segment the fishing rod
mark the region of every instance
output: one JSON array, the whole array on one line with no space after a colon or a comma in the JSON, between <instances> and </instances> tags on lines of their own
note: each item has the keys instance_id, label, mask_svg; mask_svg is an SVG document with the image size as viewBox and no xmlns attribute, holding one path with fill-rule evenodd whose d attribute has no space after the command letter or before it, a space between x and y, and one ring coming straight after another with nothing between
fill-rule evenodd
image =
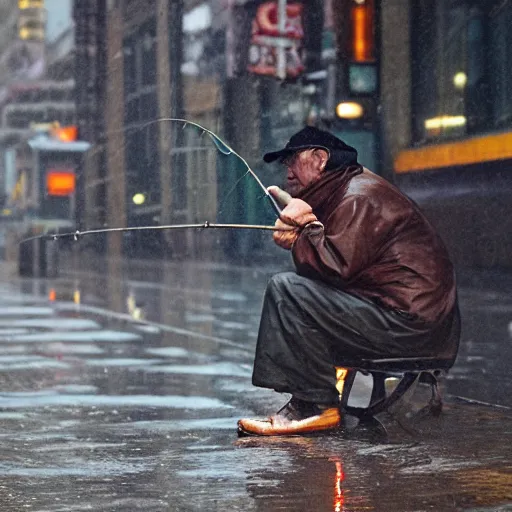
<instances>
[{"instance_id":1,"label":"fishing rod","mask_svg":"<svg viewBox=\"0 0 512 512\"><path fill-rule=\"evenodd\" d=\"M274 226L264 225L234 224L212 223L206 220L203 224L176 224L157 226L141 226L110 228L104 228L62 233L46 233L26 238L20 241L20 244L38 239L55 240L73 237L76 242L82 236L105 233L161 230L184 229L246 229L276 231L286 231L288 228L279 228ZM246 160L214 132L195 122L180 118L161 118L156 120L158 122L179 122L184 124L183 129L188 125L194 126L208 135L218 150L225 155L233 155L240 159L247 169L246 174L250 174L262 190L269 201L276 214L280 217L282 211L276 200L269 191L270 188L277 189L277 196L282 203L286 205L292 197L279 188L274 186L267 189L257 175L251 168ZM139 128L145 128L156 121L152 121L144 124Z\"/></svg>"},{"instance_id":2,"label":"fishing rod","mask_svg":"<svg viewBox=\"0 0 512 512\"><path fill-rule=\"evenodd\" d=\"M251 168L246 160L230 146L216 134L214 132L195 122L180 118L162 118L158 121L168 121L184 123L184 127L188 124L196 127L209 135L217 149L224 155L229 155L231 154L239 158L242 163L246 166L248 172L252 176L263 191L270 202L275 212L280 216L282 210L274 198L269 192L257 175Z\"/></svg>"},{"instance_id":3,"label":"fishing rod","mask_svg":"<svg viewBox=\"0 0 512 512\"><path fill-rule=\"evenodd\" d=\"M83 236L103 233L126 232L136 231L184 229L248 229L274 231L286 231L286 229L268 225L233 224L217 223L212 223L205 221L204 223L194 224L176 224L157 226L139 226L111 228L105 228L71 232L61 233L46 233L26 238L20 241L19 244L38 239L55 240L73 237L76 241Z\"/></svg>"}]
</instances>

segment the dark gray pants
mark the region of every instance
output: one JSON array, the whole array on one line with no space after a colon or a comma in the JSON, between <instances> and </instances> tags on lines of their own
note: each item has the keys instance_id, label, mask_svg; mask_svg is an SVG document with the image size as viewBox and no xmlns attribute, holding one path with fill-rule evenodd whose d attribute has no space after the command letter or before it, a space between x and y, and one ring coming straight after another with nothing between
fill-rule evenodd
<instances>
[{"instance_id":1,"label":"dark gray pants","mask_svg":"<svg viewBox=\"0 0 512 512\"><path fill-rule=\"evenodd\" d=\"M252 380L254 385L292 394L300 399L321 404L337 404L338 394L336 387L335 367L366 358L421 357L456 358L460 333L460 321L457 307L442 324L432 326L408 319L395 312L320 282L302 277L291 271L273 276L267 286L260 325Z\"/></svg>"}]
</instances>

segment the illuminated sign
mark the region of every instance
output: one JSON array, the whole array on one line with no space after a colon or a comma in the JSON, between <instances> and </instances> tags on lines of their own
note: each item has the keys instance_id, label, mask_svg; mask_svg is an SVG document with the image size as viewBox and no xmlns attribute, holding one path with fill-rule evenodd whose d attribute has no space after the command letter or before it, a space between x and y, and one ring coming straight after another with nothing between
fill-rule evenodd
<instances>
[{"instance_id":1,"label":"illuminated sign","mask_svg":"<svg viewBox=\"0 0 512 512\"><path fill-rule=\"evenodd\" d=\"M35 9L40 9L44 8L44 0L18 0L18 5L20 10L30 9L37 8Z\"/></svg>"},{"instance_id":2,"label":"illuminated sign","mask_svg":"<svg viewBox=\"0 0 512 512\"><path fill-rule=\"evenodd\" d=\"M18 5L20 12L18 20L18 35L21 40L28 41L43 41L45 38L45 33L46 21L43 0L19 0Z\"/></svg>"},{"instance_id":3,"label":"illuminated sign","mask_svg":"<svg viewBox=\"0 0 512 512\"><path fill-rule=\"evenodd\" d=\"M277 56L280 48L284 48L286 57L286 75L290 77L296 77L305 70L301 56L304 33L302 19L303 5L298 3L290 3L286 5L286 17L284 33L280 33L279 28L277 2L266 2L259 6L252 27L252 33L249 51L249 71L256 74L276 76L278 71L277 66Z\"/></svg>"},{"instance_id":4,"label":"illuminated sign","mask_svg":"<svg viewBox=\"0 0 512 512\"><path fill-rule=\"evenodd\" d=\"M52 127L51 132L52 137L57 139L62 142L72 142L77 141L78 133L78 128L72 125L68 126L60 126L58 123Z\"/></svg>"},{"instance_id":5,"label":"illuminated sign","mask_svg":"<svg viewBox=\"0 0 512 512\"><path fill-rule=\"evenodd\" d=\"M374 9L374 0L355 0L351 10L351 23L352 39L351 44L352 60L359 63L366 62L373 62L375 59Z\"/></svg>"},{"instance_id":6,"label":"illuminated sign","mask_svg":"<svg viewBox=\"0 0 512 512\"><path fill-rule=\"evenodd\" d=\"M69 196L75 191L76 185L76 179L74 171L56 170L49 170L46 175L46 187L48 195L53 196Z\"/></svg>"}]
</instances>

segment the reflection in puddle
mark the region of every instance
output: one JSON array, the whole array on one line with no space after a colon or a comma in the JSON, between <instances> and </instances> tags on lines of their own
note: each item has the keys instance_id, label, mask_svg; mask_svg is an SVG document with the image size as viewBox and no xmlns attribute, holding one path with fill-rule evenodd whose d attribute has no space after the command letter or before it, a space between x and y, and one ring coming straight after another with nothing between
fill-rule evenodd
<instances>
[{"instance_id":1,"label":"reflection in puddle","mask_svg":"<svg viewBox=\"0 0 512 512\"><path fill-rule=\"evenodd\" d=\"M147 463L140 463L135 464L123 463L112 459L107 462L88 462L82 467L75 466L51 468L51 467L38 468L22 467L0 463L0 475L15 477L46 478L51 478L67 476L80 477L90 477L94 475L96 477L132 473L139 473L147 470Z\"/></svg>"},{"instance_id":2,"label":"reflection in puddle","mask_svg":"<svg viewBox=\"0 0 512 512\"><path fill-rule=\"evenodd\" d=\"M138 324L134 325L135 330L136 329L143 332L153 334L157 334L161 331L160 327L149 324Z\"/></svg>"},{"instance_id":3,"label":"reflection in puddle","mask_svg":"<svg viewBox=\"0 0 512 512\"><path fill-rule=\"evenodd\" d=\"M213 292L212 295L216 298L223 300L234 302L243 302L247 301L247 298L245 294L233 292L225 291L223 292Z\"/></svg>"},{"instance_id":4,"label":"reflection in puddle","mask_svg":"<svg viewBox=\"0 0 512 512\"><path fill-rule=\"evenodd\" d=\"M42 307L24 306L22 307L12 306L0 307L0 316L23 316L21 317L30 316L49 316L53 315L54 311L52 308L46 307Z\"/></svg>"},{"instance_id":5,"label":"reflection in puddle","mask_svg":"<svg viewBox=\"0 0 512 512\"><path fill-rule=\"evenodd\" d=\"M336 469L334 491L333 512L342 512L344 503L344 495L342 485L345 476L343 472L342 464L340 459L334 461Z\"/></svg>"},{"instance_id":6,"label":"reflection in puddle","mask_svg":"<svg viewBox=\"0 0 512 512\"><path fill-rule=\"evenodd\" d=\"M236 419L231 416L226 418L189 419L191 420L177 419L161 421L160 420L148 421L135 421L128 424L124 423L119 423L115 424L115 428L120 428L127 427L131 429L139 429L151 431L166 432L197 431L220 431L227 430L234 433L236 430Z\"/></svg>"},{"instance_id":7,"label":"reflection in puddle","mask_svg":"<svg viewBox=\"0 0 512 512\"><path fill-rule=\"evenodd\" d=\"M160 360L154 359L116 358L103 358L99 359L91 359L84 362L88 366L96 366L103 367L112 366L125 367L140 366L144 367L150 365L152 365L163 362Z\"/></svg>"},{"instance_id":8,"label":"reflection in puddle","mask_svg":"<svg viewBox=\"0 0 512 512\"><path fill-rule=\"evenodd\" d=\"M215 316L211 314L199 314L187 313L185 317L185 321L192 323L197 323L214 322L215 320Z\"/></svg>"},{"instance_id":9,"label":"reflection in puddle","mask_svg":"<svg viewBox=\"0 0 512 512\"><path fill-rule=\"evenodd\" d=\"M57 342L59 343L47 343L38 347L37 349L39 353L44 354L61 356L70 354L75 355L101 355L106 351L96 345L83 343L79 344Z\"/></svg>"},{"instance_id":10,"label":"reflection in puddle","mask_svg":"<svg viewBox=\"0 0 512 512\"><path fill-rule=\"evenodd\" d=\"M102 342L127 342L141 340L140 336L134 333L119 331L102 330L104 331L68 332L46 332L20 335L10 337L7 341L15 343L42 342L65 341L82 341L89 342L93 341Z\"/></svg>"},{"instance_id":11,"label":"reflection in puddle","mask_svg":"<svg viewBox=\"0 0 512 512\"><path fill-rule=\"evenodd\" d=\"M51 369L63 369L70 368L70 366L64 362L53 359L43 358L34 358L34 359L26 361L21 360L16 362L6 363L0 363L0 372L4 372L22 370Z\"/></svg>"},{"instance_id":12,"label":"reflection in puddle","mask_svg":"<svg viewBox=\"0 0 512 512\"><path fill-rule=\"evenodd\" d=\"M11 328L13 329L7 328L4 328L0 329L0 337L10 336L24 334L30 331L27 330L29 329L17 328Z\"/></svg>"},{"instance_id":13,"label":"reflection in puddle","mask_svg":"<svg viewBox=\"0 0 512 512\"><path fill-rule=\"evenodd\" d=\"M101 327L97 322L88 319L72 318L59 318L57 322L55 318L48 319L44 318L25 318L21 320L4 320L0 321L0 327L9 326L21 326L26 328L30 328L60 330L77 330L100 329ZM0 334L4 331L0 330Z\"/></svg>"},{"instance_id":14,"label":"reflection in puddle","mask_svg":"<svg viewBox=\"0 0 512 512\"><path fill-rule=\"evenodd\" d=\"M175 365L155 366L151 368L148 368L148 371L153 372L181 374L209 375L229 376L236 377L250 377L252 373L252 368L247 365L242 365L225 362L219 362L217 363L211 363L203 365Z\"/></svg>"},{"instance_id":15,"label":"reflection in puddle","mask_svg":"<svg viewBox=\"0 0 512 512\"><path fill-rule=\"evenodd\" d=\"M162 347L158 348L149 348L145 351L150 354L155 355L167 357L187 357L193 354L186 349L179 347Z\"/></svg>"},{"instance_id":16,"label":"reflection in puddle","mask_svg":"<svg viewBox=\"0 0 512 512\"><path fill-rule=\"evenodd\" d=\"M148 407L190 409L206 409L231 408L233 407L217 399L198 396L177 396L171 395L165 396L143 395L120 395L116 396L102 395L61 395L41 392L28 395L5 393L0 396L0 407L17 409L24 408L38 408L55 406L60 407L89 407L93 406L112 407L139 407L144 408Z\"/></svg>"},{"instance_id":17,"label":"reflection in puddle","mask_svg":"<svg viewBox=\"0 0 512 512\"><path fill-rule=\"evenodd\" d=\"M52 388L59 393L76 394L80 393L85 394L93 394L97 392L98 388L92 385L78 384L69 384L65 385L59 385Z\"/></svg>"}]
</instances>

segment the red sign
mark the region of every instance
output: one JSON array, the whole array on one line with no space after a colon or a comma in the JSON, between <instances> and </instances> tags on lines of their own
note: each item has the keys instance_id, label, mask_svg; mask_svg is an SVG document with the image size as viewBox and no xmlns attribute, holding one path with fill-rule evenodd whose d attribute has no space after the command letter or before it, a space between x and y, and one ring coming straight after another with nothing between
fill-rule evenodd
<instances>
[{"instance_id":1,"label":"red sign","mask_svg":"<svg viewBox=\"0 0 512 512\"><path fill-rule=\"evenodd\" d=\"M302 42L304 35L302 19L303 4L295 3L287 4L286 9L285 31L281 34L279 30L278 9L277 2L266 2L259 6L253 23L252 30L251 44L249 50L249 71L258 74L275 76L277 72L278 52L281 47L285 47L286 65L286 76L295 77L304 71L304 67L301 56L302 48Z\"/></svg>"},{"instance_id":2,"label":"red sign","mask_svg":"<svg viewBox=\"0 0 512 512\"><path fill-rule=\"evenodd\" d=\"M77 126L69 125L71 126L64 126L56 125L51 131L52 136L58 140L62 142L72 142L77 141L78 130Z\"/></svg>"},{"instance_id":3,"label":"red sign","mask_svg":"<svg viewBox=\"0 0 512 512\"><path fill-rule=\"evenodd\" d=\"M75 173L72 171L54 171L52 170L47 172L46 177L46 186L48 195L53 196L70 196L75 190L76 182Z\"/></svg>"}]
</instances>

